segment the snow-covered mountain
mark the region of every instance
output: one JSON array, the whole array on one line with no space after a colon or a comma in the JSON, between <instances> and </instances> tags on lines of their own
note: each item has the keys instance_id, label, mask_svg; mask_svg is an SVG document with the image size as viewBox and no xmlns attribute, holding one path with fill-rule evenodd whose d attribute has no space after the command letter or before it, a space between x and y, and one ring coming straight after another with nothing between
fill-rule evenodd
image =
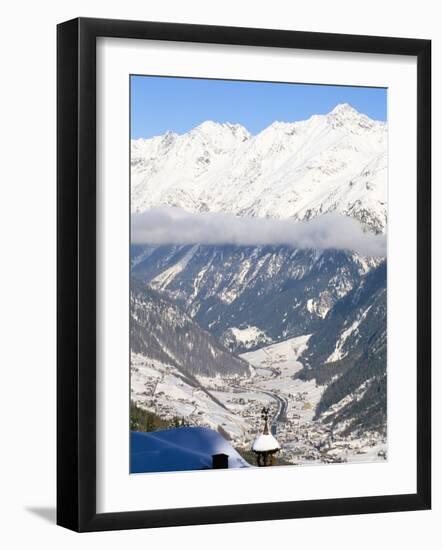
<instances>
[{"instance_id":1,"label":"snow-covered mountain","mask_svg":"<svg viewBox=\"0 0 442 550\"><path fill-rule=\"evenodd\" d=\"M317 331L328 312L338 300L360 283L362 277L380 262L375 259L362 257L350 252L330 250L323 251L295 249L285 246L248 247L195 245L191 246L164 246L147 249L137 247L133 252L138 261L132 270L134 276L158 291L180 306L191 318L207 330L232 351L241 353L283 339Z\"/></svg>"},{"instance_id":2,"label":"snow-covered mountain","mask_svg":"<svg viewBox=\"0 0 442 550\"><path fill-rule=\"evenodd\" d=\"M140 354L146 357L177 368L186 378L188 382L197 384L195 376L215 376L220 373L224 376L245 375L250 373L248 364L243 360L233 355L221 347L215 338L193 321L176 305L150 288L144 286L135 280L131 280L130 326L131 352Z\"/></svg>"},{"instance_id":3,"label":"snow-covered mountain","mask_svg":"<svg viewBox=\"0 0 442 550\"><path fill-rule=\"evenodd\" d=\"M386 426L387 342L387 313L386 262L384 262L367 274L355 288L335 304L328 314L319 330L311 336L308 347L301 358L304 368L298 375L305 380L315 379L318 383L327 385L316 410L317 417L324 422L332 424L336 430L349 433L358 430L373 430L385 433Z\"/></svg>"},{"instance_id":4,"label":"snow-covered mountain","mask_svg":"<svg viewBox=\"0 0 442 550\"><path fill-rule=\"evenodd\" d=\"M170 132L154 138L133 140L131 144L131 203L133 212L142 212L152 207L165 206L179 207L191 212L227 212L242 216L256 216L283 219L308 220L318 215L333 211L356 218L366 227L377 233L385 232L387 215L387 123L372 120L347 104L341 104L326 115L315 115L305 121L293 122L275 122L254 137L241 125L223 124L207 121L187 133L180 135Z\"/></svg>"},{"instance_id":5,"label":"snow-covered mountain","mask_svg":"<svg viewBox=\"0 0 442 550\"><path fill-rule=\"evenodd\" d=\"M366 430L385 435L386 419L386 263L382 257L367 257L348 250L301 248L278 244L266 245L212 244L184 241L167 245L133 244L131 248L132 293L131 351L179 370L190 384L202 385L202 377L247 375L248 364L234 354L245 353L244 357L254 357L264 349L266 358L274 347L310 335L308 348L299 359L303 366L293 384L308 383L315 398L311 403L311 420L348 434ZM385 235L387 224L387 127L385 123L372 120L344 103L326 115L316 115L302 122L276 122L254 137L241 125L223 124L207 121L184 135L170 133L150 139L132 140L131 169L131 207L134 214L163 206L180 208L192 213L221 212L241 217L256 217L304 221L332 212L355 218L369 232ZM247 388L252 387L255 379L245 376ZM226 422L233 434L234 422L230 417ZM295 374L291 370L285 382Z\"/></svg>"}]
</instances>

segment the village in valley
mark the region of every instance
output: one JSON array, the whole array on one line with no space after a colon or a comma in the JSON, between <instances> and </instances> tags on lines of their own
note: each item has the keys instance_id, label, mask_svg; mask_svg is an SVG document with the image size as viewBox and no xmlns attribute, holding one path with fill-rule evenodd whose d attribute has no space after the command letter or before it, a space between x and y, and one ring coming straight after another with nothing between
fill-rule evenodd
<instances>
[{"instance_id":1,"label":"village in valley","mask_svg":"<svg viewBox=\"0 0 442 550\"><path fill-rule=\"evenodd\" d=\"M305 381L296 376L303 365L299 359L308 344L309 335L294 338L243 354L242 358L250 364L251 376L197 377L200 385L190 384L177 369L137 354L132 354L132 401L138 406L148 410L164 420L178 421L178 425L207 427L217 431L239 452L250 451L254 441L263 429L263 410L268 410L268 420L269 430L279 445L278 464L308 465L312 464L379 461L387 458L387 441L376 433L358 434L358 438L342 435L346 425L335 426L333 430L326 417L331 411L317 419L314 412L324 389L313 380ZM337 403L334 407L335 411L344 404Z\"/></svg>"}]
</instances>

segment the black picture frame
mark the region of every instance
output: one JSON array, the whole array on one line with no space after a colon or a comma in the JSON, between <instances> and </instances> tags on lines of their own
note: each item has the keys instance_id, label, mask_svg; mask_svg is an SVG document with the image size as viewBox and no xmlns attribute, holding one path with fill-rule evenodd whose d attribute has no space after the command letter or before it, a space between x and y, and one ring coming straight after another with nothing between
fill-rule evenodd
<instances>
[{"instance_id":1,"label":"black picture frame","mask_svg":"<svg viewBox=\"0 0 442 550\"><path fill-rule=\"evenodd\" d=\"M57 33L58 58L57 63L57 151L58 211L57 276L57 524L78 532L281 519L430 509L431 504L431 332L430 328L431 272L430 247L431 207L431 41L417 39L345 35L277 30L82 18L58 24ZM108 37L270 47L413 56L417 59L417 319L417 493L354 498L250 504L110 513L96 513L96 240L96 37Z\"/></svg>"}]
</instances>

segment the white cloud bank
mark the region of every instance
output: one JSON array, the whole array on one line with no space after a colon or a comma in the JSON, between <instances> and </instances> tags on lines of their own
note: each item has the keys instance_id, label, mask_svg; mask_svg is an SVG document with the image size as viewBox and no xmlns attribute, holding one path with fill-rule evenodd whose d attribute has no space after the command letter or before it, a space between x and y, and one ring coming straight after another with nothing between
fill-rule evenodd
<instances>
[{"instance_id":1,"label":"white cloud bank","mask_svg":"<svg viewBox=\"0 0 442 550\"><path fill-rule=\"evenodd\" d=\"M132 214L132 243L153 245L188 244L222 245L229 244L242 246L277 245L288 245L296 248L331 249L351 250L367 256L386 256L386 237L363 231L362 225L354 219L334 213L325 214L307 222L298 222L291 220L283 220L252 217L245 218L226 213L189 213L179 208L167 207L157 207L140 214Z\"/></svg>"}]
</instances>

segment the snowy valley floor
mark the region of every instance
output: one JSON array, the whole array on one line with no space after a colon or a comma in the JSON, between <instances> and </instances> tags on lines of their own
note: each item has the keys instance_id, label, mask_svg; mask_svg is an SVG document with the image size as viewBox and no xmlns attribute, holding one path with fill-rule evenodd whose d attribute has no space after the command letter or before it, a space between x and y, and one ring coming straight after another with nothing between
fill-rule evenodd
<instances>
[{"instance_id":1,"label":"snowy valley floor","mask_svg":"<svg viewBox=\"0 0 442 550\"><path fill-rule=\"evenodd\" d=\"M272 413L271 429L281 445L280 457L285 462L301 465L341 462L363 462L384 461L387 457L387 442L372 433L353 439L334 433L320 420L314 420L315 409L325 388L316 384L315 380L305 382L295 376L302 367L299 357L308 344L309 335L294 338L241 355L252 367L252 376L227 378L199 378L202 387L192 386L176 368L147 358L138 354L132 354L131 381L131 398L138 406L154 412L163 419L181 418L190 425L205 426L220 431L237 449L250 449L253 439L262 428L261 410L263 406L270 406Z\"/></svg>"}]
</instances>

